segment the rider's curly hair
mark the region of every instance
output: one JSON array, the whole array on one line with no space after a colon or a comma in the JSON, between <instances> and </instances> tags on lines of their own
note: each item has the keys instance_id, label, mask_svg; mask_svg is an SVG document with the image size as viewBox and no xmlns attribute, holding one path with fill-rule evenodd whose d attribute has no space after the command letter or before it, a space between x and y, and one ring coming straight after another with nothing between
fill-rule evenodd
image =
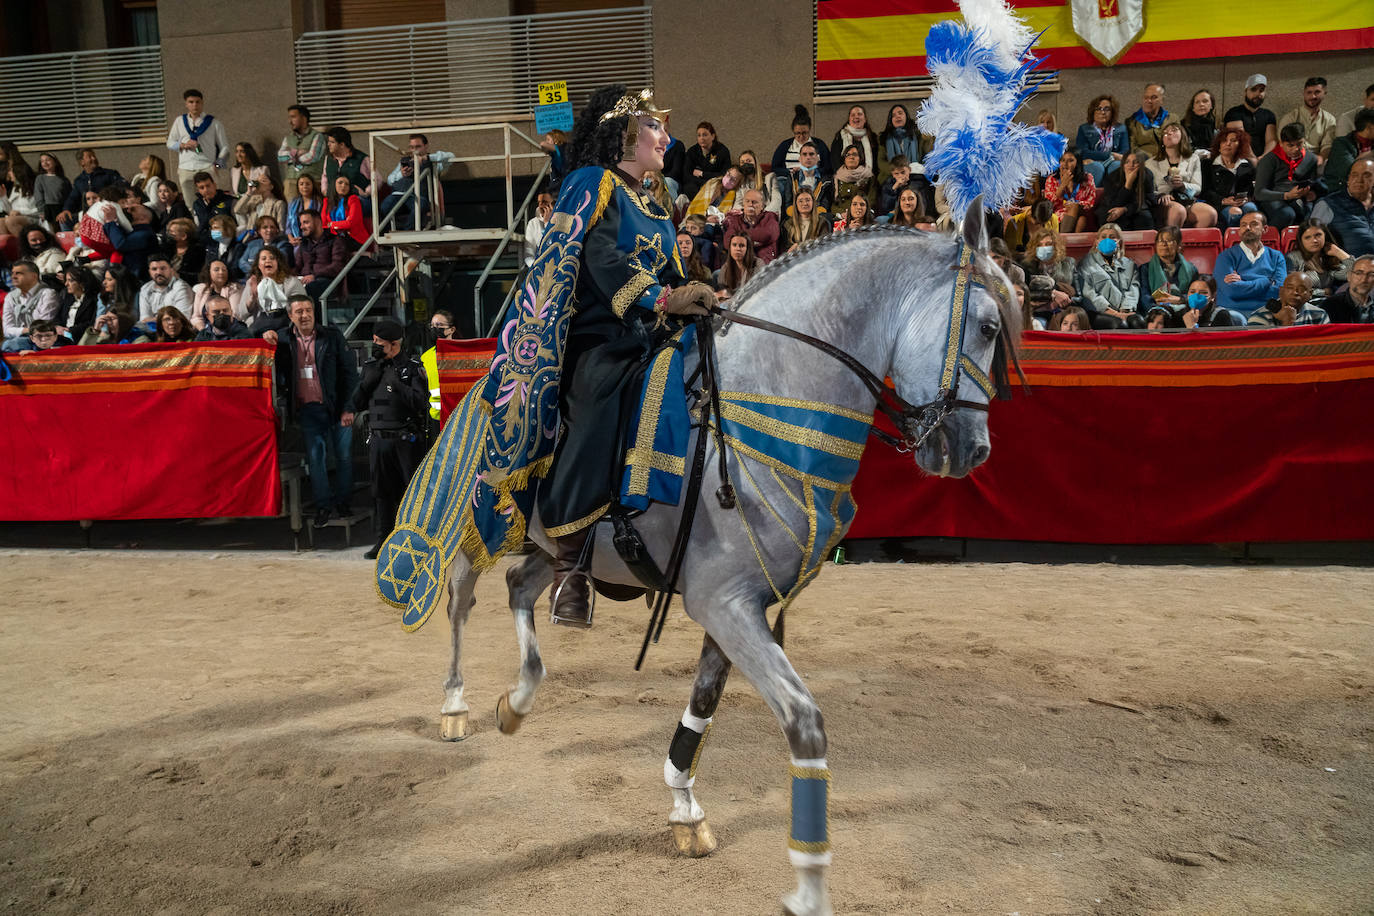
<instances>
[{"instance_id":1,"label":"rider's curly hair","mask_svg":"<svg viewBox=\"0 0 1374 916\"><path fill-rule=\"evenodd\" d=\"M601 89L592 94L574 126L568 145L569 170L592 166L610 169L620 163L629 117L625 116L602 121L601 116L612 108L628 92L624 84L614 84Z\"/></svg>"}]
</instances>

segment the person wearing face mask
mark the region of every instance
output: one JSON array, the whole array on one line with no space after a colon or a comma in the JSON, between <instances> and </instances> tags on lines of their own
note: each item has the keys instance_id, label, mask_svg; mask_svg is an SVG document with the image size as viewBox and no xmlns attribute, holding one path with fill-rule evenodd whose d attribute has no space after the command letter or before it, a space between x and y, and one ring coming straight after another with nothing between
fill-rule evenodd
<instances>
[{"instance_id":1,"label":"person wearing face mask","mask_svg":"<svg viewBox=\"0 0 1374 916\"><path fill-rule=\"evenodd\" d=\"M232 305L226 297L216 295L209 298L206 307L207 325L193 338L198 342L248 339L254 336L246 324L234 317Z\"/></svg>"},{"instance_id":2,"label":"person wearing face mask","mask_svg":"<svg viewBox=\"0 0 1374 916\"><path fill-rule=\"evenodd\" d=\"M362 368L359 384L352 398L352 411L356 414L367 411L368 448L372 495L376 513L374 522L379 533L375 546L363 555L368 559L375 559L395 520L401 499L422 454L429 395L421 362L403 349L404 327L393 319L382 319L374 328L372 355Z\"/></svg>"},{"instance_id":3,"label":"person wearing face mask","mask_svg":"<svg viewBox=\"0 0 1374 916\"><path fill-rule=\"evenodd\" d=\"M536 213L526 222L524 248L524 263L527 268L532 264L540 242L553 212L554 202L554 195L549 191L541 191L537 196Z\"/></svg>"},{"instance_id":4,"label":"person wearing face mask","mask_svg":"<svg viewBox=\"0 0 1374 916\"><path fill-rule=\"evenodd\" d=\"M1121 249L1121 229L1113 223L1108 223L1099 229L1095 246L1081 261L1078 269L1076 286L1081 295L1084 308L1088 311L1092 328L1099 330L1120 330L1124 328L1144 328L1144 318L1138 313L1139 293L1136 265Z\"/></svg>"},{"instance_id":5,"label":"person wearing face mask","mask_svg":"<svg viewBox=\"0 0 1374 916\"><path fill-rule=\"evenodd\" d=\"M785 177L778 180L782 206L785 211L791 207L799 190L804 189L812 191L818 208L827 210L831 208L833 189L832 182L828 180L830 171L823 163L820 151L823 145L809 139L801 145L798 155L798 165L787 173Z\"/></svg>"},{"instance_id":6,"label":"person wearing face mask","mask_svg":"<svg viewBox=\"0 0 1374 916\"><path fill-rule=\"evenodd\" d=\"M717 227L723 222L726 215L734 208L736 197L742 181L742 175L737 167L731 166L722 176L708 180L700 189L688 207L688 215L703 215L709 224Z\"/></svg>"},{"instance_id":7,"label":"person wearing face mask","mask_svg":"<svg viewBox=\"0 0 1374 916\"><path fill-rule=\"evenodd\" d=\"M237 224L231 216L217 216L211 219L209 237L205 243L205 255L202 263L208 263L215 260L220 260L227 264L236 264L241 259L245 245L237 241Z\"/></svg>"},{"instance_id":8,"label":"person wearing face mask","mask_svg":"<svg viewBox=\"0 0 1374 916\"><path fill-rule=\"evenodd\" d=\"M756 154L751 150L745 150L740 155L737 165L742 177L740 193L755 188L763 194L764 209L780 218L781 208L781 200L776 183L776 176L770 173L764 173L760 167ZM737 197L736 211L742 209L741 197Z\"/></svg>"},{"instance_id":9,"label":"person wearing face mask","mask_svg":"<svg viewBox=\"0 0 1374 916\"><path fill-rule=\"evenodd\" d=\"M1185 300L1186 306L1181 315L1182 326L1190 328L1199 327L1235 327L1240 325L1229 311L1218 306L1216 302L1216 281L1212 275L1204 274L1194 279L1189 286Z\"/></svg>"}]
</instances>

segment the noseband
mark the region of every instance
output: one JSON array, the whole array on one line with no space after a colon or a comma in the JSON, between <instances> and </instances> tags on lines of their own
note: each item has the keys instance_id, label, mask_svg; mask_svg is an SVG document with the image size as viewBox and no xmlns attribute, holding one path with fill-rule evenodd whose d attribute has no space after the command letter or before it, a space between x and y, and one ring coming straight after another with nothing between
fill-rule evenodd
<instances>
[{"instance_id":1,"label":"noseband","mask_svg":"<svg viewBox=\"0 0 1374 916\"><path fill-rule=\"evenodd\" d=\"M852 371L876 399L878 408L896 427L901 437L895 437L875 427L870 431L872 435L902 453L912 452L920 448L958 407L987 412L988 404L959 399L957 395L960 377L965 374L990 400L996 395L993 383L963 351L963 345L970 289L988 286L973 262L973 252L961 239L956 263L952 268L957 274L950 298L947 344L936 398L924 404L914 405L906 401L856 358L830 343L769 321L744 314L716 309L716 314L726 321L782 335L807 344L836 359Z\"/></svg>"}]
</instances>

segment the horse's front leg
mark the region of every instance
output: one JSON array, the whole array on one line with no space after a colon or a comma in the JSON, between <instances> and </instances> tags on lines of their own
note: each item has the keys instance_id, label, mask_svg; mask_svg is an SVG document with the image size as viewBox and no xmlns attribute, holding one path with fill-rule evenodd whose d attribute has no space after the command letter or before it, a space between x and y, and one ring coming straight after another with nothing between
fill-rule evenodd
<instances>
[{"instance_id":1,"label":"horse's front leg","mask_svg":"<svg viewBox=\"0 0 1374 916\"><path fill-rule=\"evenodd\" d=\"M534 626L534 606L539 597L553 582L552 558L541 550L530 554L523 562L510 568L506 575L512 613L514 618L522 659L520 673L515 686L507 690L497 702L497 729L506 734L515 733L532 707L535 694L545 675Z\"/></svg>"},{"instance_id":2,"label":"horse's front leg","mask_svg":"<svg viewBox=\"0 0 1374 916\"><path fill-rule=\"evenodd\" d=\"M464 554L458 553L447 576L449 597L447 612L451 627L451 660L448 677L444 684L445 698L440 717L440 737L447 741L459 741L467 736L469 708L463 697L464 685L461 670L462 637L465 624L475 600L473 594L477 576Z\"/></svg>"},{"instance_id":3,"label":"horse's front leg","mask_svg":"<svg viewBox=\"0 0 1374 916\"><path fill-rule=\"evenodd\" d=\"M762 607L741 598L689 606L687 610L705 629L731 663L749 679L772 710L789 743L792 758L789 770L792 799L792 819L788 853L799 879L796 889L783 899L784 911L795 916L829 916L832 912L828 894L827 871L831 861L827 822L827 810L830 775L826 761L827 741L820 709L768 629Z\"/></svg>"},{"instance_id":4,"label":"horse's front leg","mask_svg":"<svg viewBox=\"0 0 1374 916\"><path fill-rule=\"evenodd\" d=\"M673 806L669 820L678 854L701 858L715 850L717 842L693 793L696 770L709 728L730 671L731 663L709 635L705 639L690 700L674 735L664 767L664 778L673 795Z\"/></svg>"}]
</instances>

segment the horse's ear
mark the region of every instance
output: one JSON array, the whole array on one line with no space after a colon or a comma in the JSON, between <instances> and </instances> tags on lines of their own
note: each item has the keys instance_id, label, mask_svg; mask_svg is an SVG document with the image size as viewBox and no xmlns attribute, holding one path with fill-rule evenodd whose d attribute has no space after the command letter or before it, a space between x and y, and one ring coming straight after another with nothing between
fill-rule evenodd
<instances>
[{"instance_id":1,"label":"horse's ear","mask_svg":"<svg viewBox=\"0 0 1374 916\"><path fill-rule=\"evenodd\" d=\"M983 199L980 194L970 204L965 214L962 224L963 239L966 245L978 252L986 252L990 246L986 228L986 222L983 210Z\"/></svg>"}]
</instances>

